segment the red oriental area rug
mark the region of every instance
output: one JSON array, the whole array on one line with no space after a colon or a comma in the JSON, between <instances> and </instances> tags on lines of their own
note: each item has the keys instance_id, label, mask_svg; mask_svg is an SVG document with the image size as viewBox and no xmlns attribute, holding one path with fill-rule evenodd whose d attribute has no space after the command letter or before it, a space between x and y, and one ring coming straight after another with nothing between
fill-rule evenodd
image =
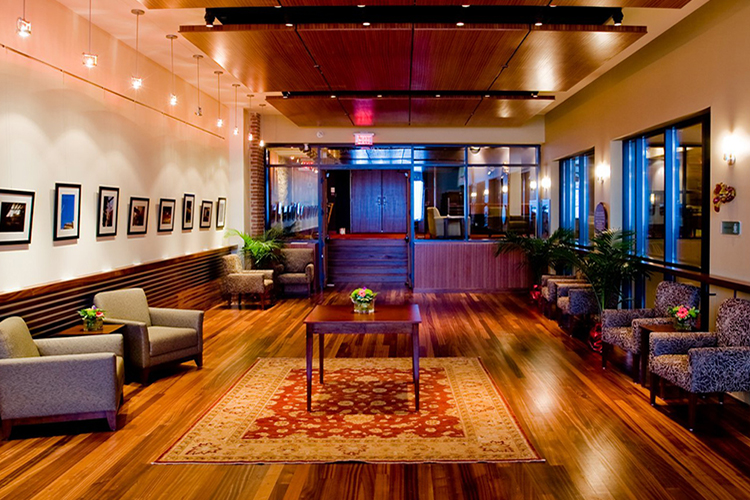
<instances>
[{"instance_id":1,"label":"red oriental area rug","mask_svg":"<svg viewBox=\"0 0 750 500\"><path fill-rule=\"evenodd\" d=\"M413 386L411 382L411 358L326 359L325 385L319 385L315 370L313 389L313 412L306 412L305 361L301 359L271 358L261 359L183 436L158 459L156 463L321 463L347 461L383 463L468 462L526 462L543 461L524 434L506 402L493 383L480 361L475 358L423 358L420 362L421 411L415 412Z\"/></svg>"}]
</instances>

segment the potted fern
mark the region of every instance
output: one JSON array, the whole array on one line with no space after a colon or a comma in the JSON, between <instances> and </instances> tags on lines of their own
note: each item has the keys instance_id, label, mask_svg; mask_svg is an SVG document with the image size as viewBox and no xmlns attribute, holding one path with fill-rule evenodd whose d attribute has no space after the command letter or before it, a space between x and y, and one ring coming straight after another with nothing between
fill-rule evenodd
<instances>
[{"instance_id":1,"label":"potted fern","mask_svg":"<svg viewBox=\"0 0 750 500\"><path fill-rule=\"evenodd\" d=\"M252 269L272 269L274 265L282 261L282 256L280 250L284 247L283 243L280 239L280 234L278 230L270 229L259 235L254 237L248 234L235 229L228 229L225 234L226 238L234 236L239 237L243 240L243 246L241 250L244 256L246 264L249 261Z\"/></svg>"}]
</instances>

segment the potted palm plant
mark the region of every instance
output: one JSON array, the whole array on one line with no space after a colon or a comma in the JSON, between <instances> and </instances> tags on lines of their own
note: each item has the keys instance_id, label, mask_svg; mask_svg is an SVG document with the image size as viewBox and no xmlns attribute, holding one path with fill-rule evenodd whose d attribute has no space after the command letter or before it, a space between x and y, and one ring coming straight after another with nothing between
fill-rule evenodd
<instances>
[{"instance_id":1,"label":"potted palm plant","mask_svg":"<svg viewBox=\"0 0 750 500\"><path fill-rule=\"evenodd\" d=\"M241 250L244 256L246 262L250 261L252 269L272 269L274 265L282 261L282 256L280 250L284 247L283 243L280 239L280 231L271 228L260 235L254 237L248 234L235 229L228 229L225 234L225 237L237 236L243 240L243 246Z\"/></svg>"}]
</instances>

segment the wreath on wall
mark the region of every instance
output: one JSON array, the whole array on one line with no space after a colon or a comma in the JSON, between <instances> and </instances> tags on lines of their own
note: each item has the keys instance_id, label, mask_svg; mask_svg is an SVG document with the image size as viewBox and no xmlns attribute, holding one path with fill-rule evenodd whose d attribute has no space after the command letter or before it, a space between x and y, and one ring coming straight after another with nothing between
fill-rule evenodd
<instances>
[{"instance_id":1,"label":"wreath on wall","mask_svg":"<svg viewBox=\"0 0 750 500\"><path fill-rule=\"evenodd\" d=\"M724 183L717 183L714 190L714 194L713 203L715 212L720 212L721 206L723 204L729 203L735 199L736 195L736 190L735 188Z\"/></svg>"}]
</instances>

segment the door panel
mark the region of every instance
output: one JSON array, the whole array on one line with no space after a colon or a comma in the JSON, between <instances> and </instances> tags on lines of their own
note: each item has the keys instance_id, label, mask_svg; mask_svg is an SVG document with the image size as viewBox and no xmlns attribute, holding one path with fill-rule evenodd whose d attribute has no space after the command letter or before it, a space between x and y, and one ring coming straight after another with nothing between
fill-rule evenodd
<instances>
[{"instance_id":1,"label":"door panel","mask_svg":"<svg viewBox=\"0 0 750 500\"><path fill-rule=\"evenodd\" d=\"M351 170L351 222L350 227L352 233L379 233L381 230L381 207L380 203L381 191L381 172L376 170Z\"/></svg>"},{"instance_id":2,"label":"door panel","mask_svg":"<svg viewBox=\"0 0 750 500\"><path fill-rule=\"evenodd\" d=\"M388 233L406 233L407 229L407 214L408 208L407 204L408 190L407 177L403 171L386 170L382 172L382 192L383 200L382 223L382 231Z\"/></svg>"}]
</instances>

